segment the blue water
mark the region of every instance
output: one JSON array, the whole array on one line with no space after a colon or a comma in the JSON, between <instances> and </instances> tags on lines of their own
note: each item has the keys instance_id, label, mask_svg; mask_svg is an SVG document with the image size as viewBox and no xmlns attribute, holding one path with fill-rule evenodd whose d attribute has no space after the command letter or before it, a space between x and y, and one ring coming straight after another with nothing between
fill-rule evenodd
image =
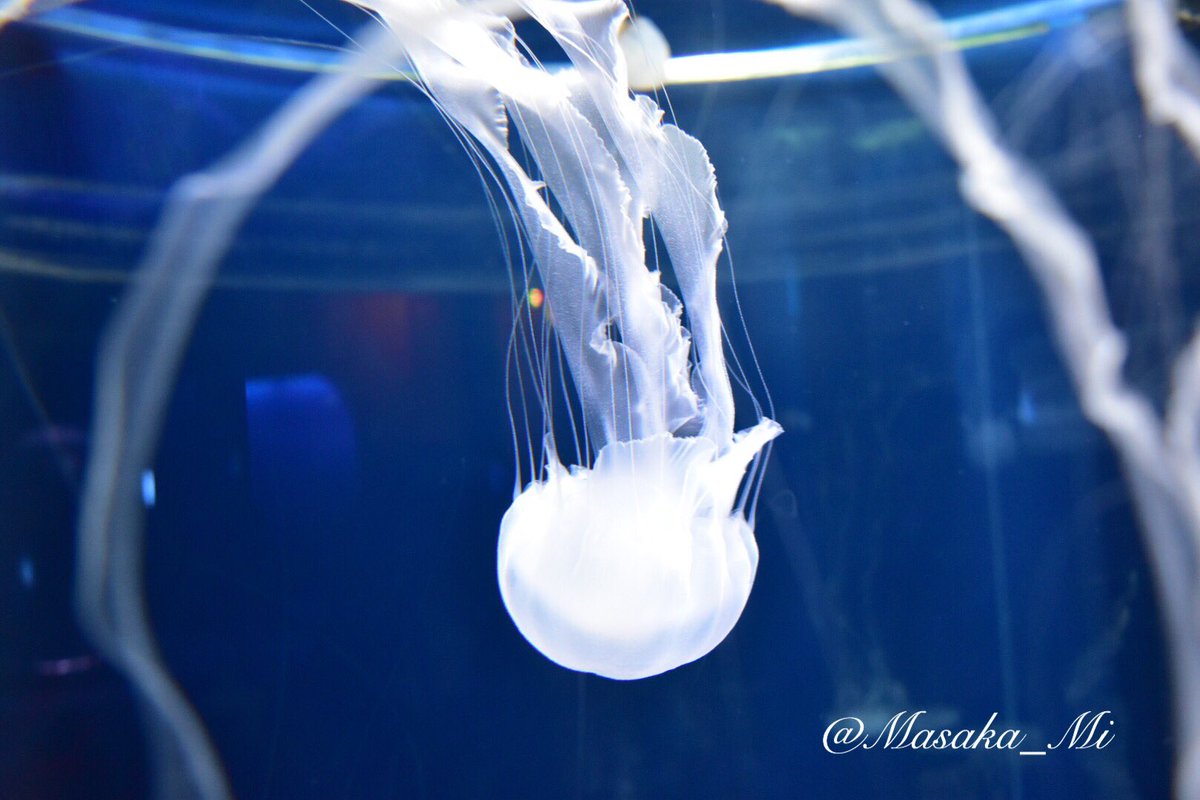
<instances>
[{"instance_id":1,"label":"blue water","mask_svg":"<svg viewBox=\"0 0 1200 800\"><path fill-rule=\"evenodd\" d=\"M497 525L513 494L513 453L504 393L510 307L504 261L478 176L431 107L401 83L391 84L334 124L269 194L236 242L192 338L154 465L145 564L149 609L165 658L208 727L239 798L1167 797L1171 754L1168 682L1153 587L1121 474L1104 438L1084 421L1048 334L1036 288L1003 235L962 205L950 161L872 71L854 70L799 78L672 90L672 112L710 149L728 218L740 309L725 285L725 321L736 331L740 312L785 433L773 452L758 510L759 574L742 622L712 655L660 677L625 684L559 669L524 642L501 606L494 566ZM30 24L0 31L0 605L0 797L141 798L151 783L135 702L77 632L70 610L74 502L89 428L94 347L172 180L223 155L305 80L305 73L109 44ZM1195 240L1197 173L1180 147L1141 120L1120 47L1080 74L1070 73L1074 27L970 53L970 65L1008 132L1048 175L1108 263L1114 311L1133 339L1130 379L1158 397L1163 349L1178 345L1198 296L1194 271L1161 286L1136 265L1146 230L1184 266L1200 262ZM1117 737L1109 747L1029 757L993 750L825 752L821 734L838 716L876 721L921 709L935 728L1020 728L1034 747L1056 739L1081 712L1110 710ZM701 52L733 9L684 18L668 2L657 20ZM213 30L269 20L269 3L232 19L221 4L206 4ZM313 19L289 7L278 34L300 36ZM1069 71L1058 95L1027 78ZM202 27L205 18L179 9L158 21ZM132 2L87 4L103 12L152 13ZM755 28L747 21L724 41L746 47Z\"/></svg>"}]
</instances>

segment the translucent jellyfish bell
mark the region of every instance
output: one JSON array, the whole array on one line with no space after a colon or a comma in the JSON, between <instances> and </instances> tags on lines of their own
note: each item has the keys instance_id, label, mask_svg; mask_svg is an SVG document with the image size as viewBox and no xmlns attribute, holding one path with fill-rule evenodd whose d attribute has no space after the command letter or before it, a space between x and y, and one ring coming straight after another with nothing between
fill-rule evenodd
<instances>
[{"instance_id":1,"label":"translucent jellyfish bell","mask_svg":"<svg viewBox=\"0 0 1200 800\"><path fill-rule=\"evenodd\" d=\"M663 435L629 442L614 442L602 448L591 469L566 469L553 464L545 482L534 482L518 496L502 521L498 555L498 574L504 602L522 634L549 659L571 668L623 680L658 674L701 657L721 642L737 622L748 598L759 560L752 527L732 502L750 460L779 429L760 425L721 455L709 439Z\"/></svg>"},{"instance_id":2,"label":"translucent jellyfish bell","mask_svg":"<svg viewBox=\"0 0 1200 800\"><path fill-rule=\"evenodd\" d=\"M555 446L549 389L538 398L546 413L544 457L502 521L498 550L498 578L505 605L521 633L547 657L569 668L625 680L653 675L699 658L718 644L736 623L750 592L759 556L745 508L756 477L746 471L781 428L769 418L738 434L716 297L716 272L725 226L710 161L701 143L662 120L662 111L649 97L631 95L619 34L628 14L617 0L576 3L553 0L522 0L502 9L529 16L551 33L575 69L549 73L527 59L508 18L480 8L379 0L369 6L394 30L420 84L454 127L479 146L480 163L504 186L540 275L557 346L571 378L581 422L577 432L583 464L565 466ZM662 240L683 298L677 298L647 266L643 232L649 219ZM510 151L510 121L536 169L536 179ZM685 307L691 330L681 324Z\"/></svg>"}]
</instances>

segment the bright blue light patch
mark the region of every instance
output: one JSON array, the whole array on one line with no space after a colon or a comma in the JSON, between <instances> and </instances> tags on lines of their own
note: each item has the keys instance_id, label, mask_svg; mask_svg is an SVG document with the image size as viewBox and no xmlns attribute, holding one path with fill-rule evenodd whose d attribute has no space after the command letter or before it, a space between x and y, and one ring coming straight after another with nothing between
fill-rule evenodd
<instances>
[{"instance_id":1,"label":"bright blue light patch","mask_svg":"<svg viewBox=\"0 0 1200 800\"><path fill-rule=\"evenodd\" d=\"M27 589L32 589L36 582L36 573L33 561L27 554L20 557L18 564L18 572L21 585Z\"/></svg>"},{"instance_id":2,"label":"bright blue light patch","mask_svg":"<svg viewBox=\"0 0 1200 800\"><path fill-rule=\"evenodd\" d=\"M1020 392L1017 409L1017 417L1025 426L1030 426L1036 423L1038 418L1038 411L1034 400L1031 394L1026 388Z\"/></svg>"},{"instance_id":3,"label":"bright blue light patch","mask_svg":"<svg viewBox=\"0 0 1200 800\"><path fill-rule=\"evenodd\" d=\"M148 469L142 472L141 481L141 490L143 502L146 508L150 508L154 507L156 500L156 485L154 473Z\"/></svg>"}]
</instances>

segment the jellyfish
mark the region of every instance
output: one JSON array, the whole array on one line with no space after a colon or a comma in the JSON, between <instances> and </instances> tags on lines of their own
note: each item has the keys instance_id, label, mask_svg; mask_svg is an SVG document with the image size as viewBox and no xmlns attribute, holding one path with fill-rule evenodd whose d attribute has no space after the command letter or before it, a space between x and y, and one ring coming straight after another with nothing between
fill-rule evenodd
<instances>
[{"instance_id":1,"label":"jellyfish","mask_svg":"<svg viewBox=\"0 0 1200 800\"><path fill-rule=\"evenodd\" d=\"M538 270L558 348L575 387L584 463L564 464L551 424L546 427L538 474L518 491L500 526L496 569L502 598L517 628L533 646L559 665L620 680L653 676L700 658L725 639L746 605L759 555L749 519L761 452L782 428L767 417L738 432L717 301L717 270L726 224L717 199L713 167L701 143L669 123L653 99L630 92L626 54L618 43L627 8L616 0L576 3L557 0L522 0L507 8L531 17L551 35L575 69L550 73L523 52L510 19L485 6L446 6L376 0L365 4L395 32L418 83L503 186ZM666 286L661 271L647 267L646 221L664 245L682 297ZM537 169L536 180L514 154L514 132Z\"/></svg>"}]
</instances>

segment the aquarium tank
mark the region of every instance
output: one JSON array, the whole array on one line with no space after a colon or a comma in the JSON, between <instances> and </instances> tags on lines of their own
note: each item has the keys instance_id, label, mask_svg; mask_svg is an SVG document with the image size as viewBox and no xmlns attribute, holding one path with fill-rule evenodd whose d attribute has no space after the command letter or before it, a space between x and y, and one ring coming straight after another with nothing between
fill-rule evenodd
<instances>
[{"instance_id":1,"label":"aquarium tank","mask_svg":"<svg viewBox=\"0 0 1200 800\"><path fill-rule=\"evenodd\" d=\"M0 0L0 796L7 799L588 798L1200 798L1200 197L1200 7L1160 0L527 0Z\"/></svg>"}]
</instances>

